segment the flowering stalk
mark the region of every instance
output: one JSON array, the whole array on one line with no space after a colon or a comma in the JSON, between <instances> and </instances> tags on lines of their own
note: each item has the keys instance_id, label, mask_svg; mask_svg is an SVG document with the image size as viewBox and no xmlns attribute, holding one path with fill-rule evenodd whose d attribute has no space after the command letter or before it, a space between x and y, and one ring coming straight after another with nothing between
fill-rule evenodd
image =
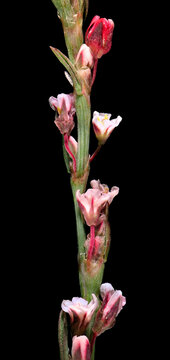
<instances>
[{"instance_id":1,"label":"flowering stalk","mask_svg":"<svg viewBox=\"0 0 170 360\"><path fill-rule=\"evenodd\" d=\"M49 100L50 106L55 112L55 124L63 136L63 154L67 169L70 174L70 180L73 196L76 220L78 247L79 279L80 284L81 298L74 297L70 300L63 300L59 320L58 335L61 360L94 360L95 352L95 341L98 336L115 324L115 319L126 302L120 291L115 291L109 283L101 285L110 245L110 227L108 217L109 207L114 198L119 192L119 188L115 186L109 191L108 185L101 184L99 180L92 180L90 189L86 190L87 183L90 170L90 164L113 131L118 126L122 119L119 115L116 119L110 120L111 114L95 112L93 113L92 124L98 143L97 148L90 158L89 149L91 114L91 108L90 97L92 86L95 80L97 70L98 60L111 49L114 25L113 21L102 18L96 15L92 20L85 34L85 43L83 43L83 34L82 27L84 10L87 16L88 0L52 0L58 12L58 16L62 23L65 40L68 52L68 57L55 47L50 47L57 58L64 66L67 72L66 76L73 88L72 94L59 94L56 98L52 96ZM68 317L65 313L69 315L72 341L71 358L68 347ZM75 125L74 118L75 114L77 118L77 141L70 135ZM89 228L89 235L85 232ZM103 301L99 301L100 294Z\"/></svg>"}]
</instances>

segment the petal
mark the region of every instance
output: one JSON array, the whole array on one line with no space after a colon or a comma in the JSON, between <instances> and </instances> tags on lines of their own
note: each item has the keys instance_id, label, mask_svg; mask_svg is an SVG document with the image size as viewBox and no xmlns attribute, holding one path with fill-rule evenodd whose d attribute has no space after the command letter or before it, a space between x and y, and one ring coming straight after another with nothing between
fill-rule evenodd
<instances>
[{"instance_id":1,"label":"petal","mask_svg":"<svg viewBox=\"0 0 170 360\"><path fill-rule=\"evenodd\" d=\"M92 294L92 300L91 301L88 305L88 307L92 309L93 312L98 306L98 300L95 294Z\"/></svg>"},{"instance_id":2,"label":"petal","mask_svg":"<svg viewBox=\"0 0 170 360\"><path fill-rule=\"evenodd\" d=\"M75 304L79 304L85 306L89 305L88 304L88 303L89 302L84 299L80 297L74 297L72 298L72 302L75 306Z\"/></svg>"},{"instance_id":3,"label":"petal","mask_svg":"<svg viewBox=\"0 0 170 360\"><path fill-rule=\"evenodd\" d=\"M58 102L57 98L56 98L52 96L49 98L49 103L51 108L55 111L57 111L58 106Z\"/></svg>"},{"instance_id":4,"label":"petal","mask_svg":"<svg viewBox=\"0 0 170 360\"><path fill-rule=\"evenodd\" d=\"M120 290L116 290L109 300L105 308L103 313L104 313L106 317L108 313L112 314L112 316L117 317L117 316L123 307L126 303L126 300L124 296L122 296L122 292Z\"/></svg>"},{"instance_id":5,"label":"petal","mask_svg":"<svg viewBox=\"0 0 170 360\"><path fill-rule=\"evenodd\" d=\"M72 152L74 155L75 157L77 153L77 151L78 144L77 141L73 138L75 137L69 136L68 143L69 143L69 147Z\"/></svg>"},{"instance_id":6,"label":"petal","mask_svg":"<svg viewBox=\"0 0 170 360\"><path fill-rule=\"evenodd\" d=\"M113 124L114 124L115 127L117 127L120 123L122 121L122 117L120 116L116 116L118 117L109 121Z\"/></svg>"},{"instance_id":7,"label":"petal","mask_svg":"<svg viewBox=\"0 0 170 360\"><path fill-rule=\"evenodd\" d=\"M100 292L102 299L106 296L107 292L108 293L112 295L114 293L114 289L112 285L109 283L105 283L103 284L102 284L100 288Z\"/></svg>"},{"instance_id":8,"label":"petal","mask_svg":"<svg viewBox=\"0 0 170 360\"><path fill-rule=\"evenodd\" d=\"M109 193L109 200L108 201L109 205L110 205L116 195L118 195L119 191L119 187L115 186L113 187L112 187L110 192Z\"/></svg>"},{"instance_id":9,"label":"petal","mask_svg":"<svg viewBox=\"0 0 170 360\"><path fill-rule=\"evenodd\" d=\"M119 115L116 119L110 120L110 124L107 129L107 131L108 137L114 129L114 128L118 126L122 120L122 119Z\"/></svg>"},{"instance_id":10,"label":"petal","mask_svg":"<svg viewBox=\"0 0 170 360\"><path fill-rule=\"evenodd\" d=\"M93 189L99 189L100 181L98 180L91 180L90 184Z\"/></svg>"},{"instance_id":11,"label":"petal","mask_svg":"<svg viewBox=\"0 0 170 360\"><path fill-rule=\"evenodd\" d=\"M71 322L73 322L74 318L72 311L70 308L70 307L72 304L72 302L68 300L63 300L61 306L62 310L67 313L68 313L71 319Z\"/></svg>"},{"instance_id":12,"label":"petal","mask_svg":"<svg viewBox=\"0 0 170 360\"><path fill-rule=\"evenodd\" d=\"M84 215L84 212L88 212L90 209L90 204L88 200L88 198L86 198L85 194L81 194L80 191L81 190L77 190L76 194L76 198L79 206L81 210L83 213Z\"/></svg>"}]
</instances>

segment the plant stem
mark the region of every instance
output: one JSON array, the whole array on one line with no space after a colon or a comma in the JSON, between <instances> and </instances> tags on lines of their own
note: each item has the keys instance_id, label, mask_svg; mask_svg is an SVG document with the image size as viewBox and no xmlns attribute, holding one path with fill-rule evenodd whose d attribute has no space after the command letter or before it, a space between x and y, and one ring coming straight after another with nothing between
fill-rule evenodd
<instances>
[{"instance_id":1,"label":"plant stem","mask_svg":"<svg viewBox=\"0 0 170 360\"><path fill-rule=\"evenodd\" d=\"M85 283L83 274L81 270L82 270L82 264L85 257L85 251L84 244L86 240L86 233L85 231L83 219L76 198L76 191L79 189L81 193L85 191L87 179L88 177L88 173L87 171L87 175L81 179L78 178L78 179L72 176L71 181L71 185L73 196L75 212L76 222L77 233L78 249L78 254L79 274L79 279L81 295L83 297L85 293Z\"/></svg>"},{"instance_id":2,"label":"plant stem","mask_svg":"<svg viewBox=\"0 0 170 360\"><path fill-rule=\"evenodd\" d=\"M94 355L95 342L96 340L97 334L95 333L94 332L92 337L91 344L91 350L93 357ZM92 358L90 359L92 360Z\"/></svg>"},{"instance_id":3,"label":"plant stem","mask_svg":"<svg viewBox=\"0 0 170 360\"><path fill-rule=\"evenodd\" d=\"M89 146L90 130L91 110L90 105L90 101L89 97L82 94L83 95L77 95L76 93L76 110L78 125L78 141L77 162L77 173L78 177L83 175L88 163L89 159Z\"/></svg>"},{"instance_id":4,"label":"plant stem","mask_svg":"<svg viewBox=\"0 0 170 360\"><path fill-rule=\"evenodd\" d=\"M101 145L98 145L98 146L95 151L90 158L89 162L90 161L91 162L96 156L100 150L101 149Z\"/></svg>"}]
</instances>

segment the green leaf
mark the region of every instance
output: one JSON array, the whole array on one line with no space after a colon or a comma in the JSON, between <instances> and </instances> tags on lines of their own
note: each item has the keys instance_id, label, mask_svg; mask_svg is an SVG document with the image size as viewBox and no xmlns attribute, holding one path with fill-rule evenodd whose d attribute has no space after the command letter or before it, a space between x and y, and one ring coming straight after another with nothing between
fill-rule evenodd
<instances>
[{"instance_id":1,"label":"green leaf","mask_svg":"<svg viewBox=\"0 0 170 360\"><path fill-rule=\"evenodd\" d=\"M80 95L82 93L81 88L81 81L79 77L76 69L72 63L67 56L66 56L59 50L55 48L50 46L50 48L55 55L58 59L64 66L69 73L73 81L74 87L75 87L76 93Z\"/></svg>"},{"instance_id":2,"label":"green leaf","mask_svg":"<svg viewBox=\"0 0 170 360\"><path fill-rule=\"evenodd\" d=\"M69 356L68 339L68 335L67 322L66 313L61 310L60 312L58 326L58 337L60 352L60 359L63 360L69 360Z\"/></svg>"}]
</instances>

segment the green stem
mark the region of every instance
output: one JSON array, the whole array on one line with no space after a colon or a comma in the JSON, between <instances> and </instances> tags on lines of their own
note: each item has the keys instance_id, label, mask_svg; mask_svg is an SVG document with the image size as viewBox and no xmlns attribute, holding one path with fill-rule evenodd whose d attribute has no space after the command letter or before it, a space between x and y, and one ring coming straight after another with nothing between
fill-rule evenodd
<instances>
[{"instance_id":1,"label":"green stem","mask_svg":"<svg viewBox=\"0 0 170 360\"><path fill-rule=\"evenodd\" d=\"M69 58L74 64L77 55L80 48L83 43L82 21L82 18L80 14L77 14L77 17L76 22L72 25L65 22L65 24L63 21L63 28L65 40L68 52Z\"/></svg>"},{"instance_id":2,"label":"green stem","mask_svg":"<svg viewBox=\"0 0 170 360\"><path fill-rule=\"evenodd\" d=\"M76 198L76 191L79 189L81 193L85 191L87 179L88 177L88 172L87 172L85 177L81 179L72 177L71 180L71 185L73 196L75 211L76 223L77 231L78 249L78 253L79 273L79 279L81 295L83 298L84 294L84 290L85 286L84 281L84 277L82 271L81 272L83 262L85 257L85 251L84 244L86 240L86 234L85 230L84 223Z\"/></svg>"},{"instance_id":3,"label":"green stem","mask_svg":"<svg viewBox=\"0 0 170 360\"><path fill-rule=\"evenodd\" d=\"M94 344L91 356L91 360L94 360L95 358L95 346Z\"/></svg>"},{"instance_id":4,"label":"green stem","mask_svg":"<svg viewBox=\"0 0 170 360\"><path fill-rule=\"evenodd\" d=\"M85 231L84 224L80 210L76 198L76 191L79 189L81 193L83 192L86 184L75 180L72 177L71 179L71 184L73 195L75 211L76 219L77 234L78 240L78 249L79 255L84 253L84 243L86 239L86 235Z\"/></svg>"},{"instance_id":5,"label":"green stem","mask_svg":"<svg viewBox=\"0 0 170 360\"><path fill-rule=\"evenodd\" d=\"M90 129L91 111L90 104L90 100L88 96L82 95L77 95L76 93L76 110L78 125L78 142L77 163L77 173L78 177L83 175L88 163L89 159L89 147Z\"/></svg>"}]
</instances>

